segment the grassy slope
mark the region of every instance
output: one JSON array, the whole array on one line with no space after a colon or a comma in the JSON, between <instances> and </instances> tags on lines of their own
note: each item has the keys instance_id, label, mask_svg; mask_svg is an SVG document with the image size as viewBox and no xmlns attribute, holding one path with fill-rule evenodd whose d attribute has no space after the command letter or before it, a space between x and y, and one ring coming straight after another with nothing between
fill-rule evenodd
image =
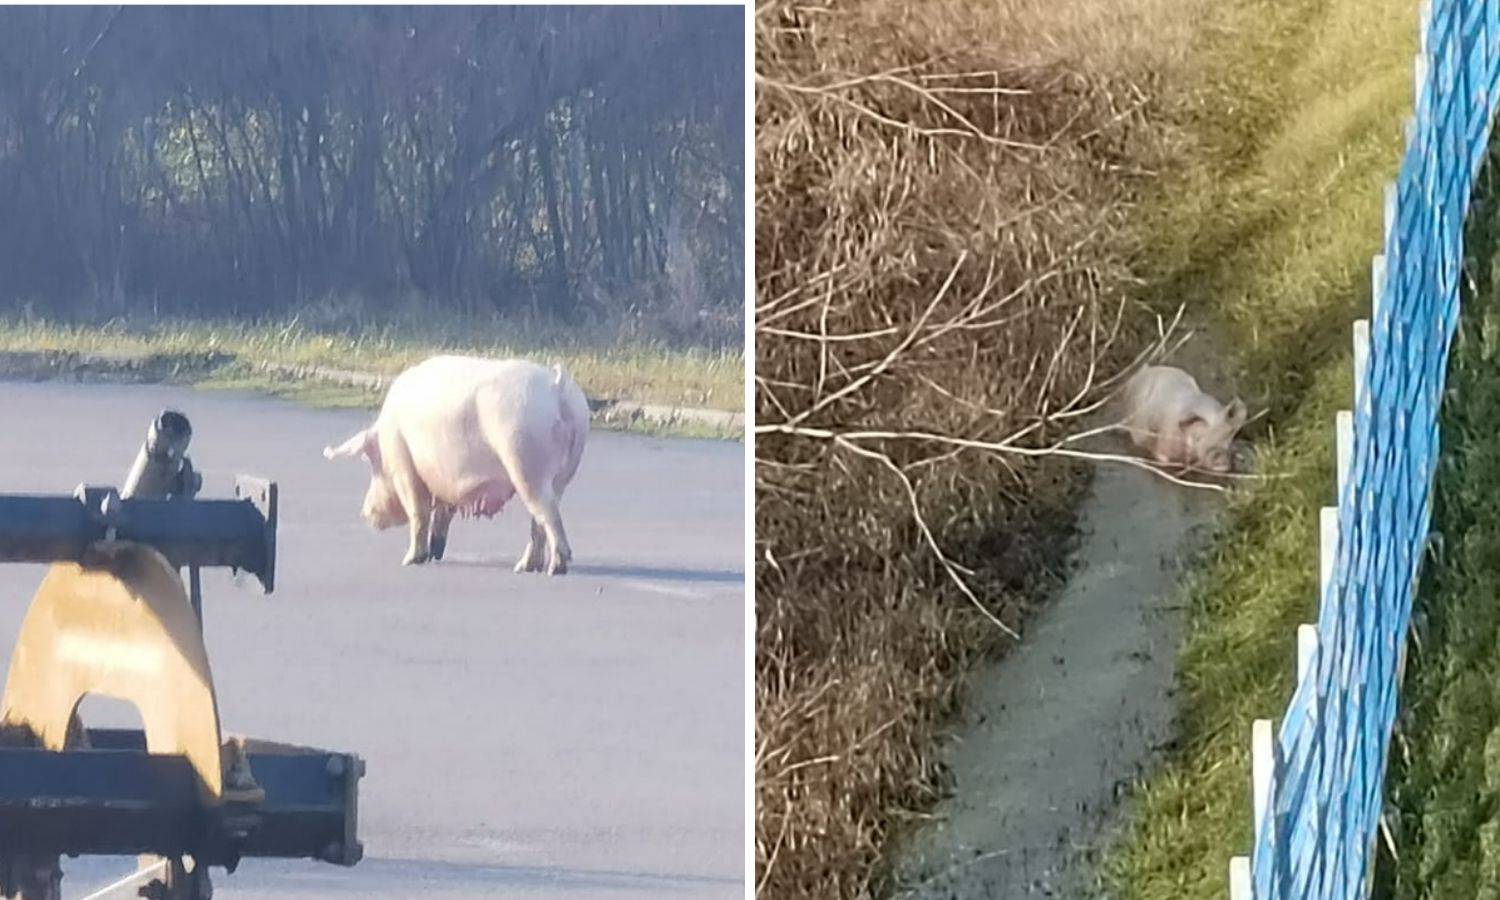
<instances>
[{"instance_id":1,"label":"grassy slope","mask_svg":"<svg viewBox=\"0 0 1500 900\"><path fill-rule=\"evenodd\" d=\"M1465 309L1449 366L1448 389L1442 412L1442 457L1437 480L1433 527L1446 536L1446 544L1426 566L1417 603L1418 633L1403 686L1403 725L1393 753L1388 793L1400 813L1395 834L1401 858L1390 870L1394 877L1392 896L1408 900L1500 897L1500 744L1500 605L1500 504L1500 445L1493 430L1500 415L1500 380L1494 378L1500 358L1500 192L1494 182L1494 155L1472 212L1467 248L1476 291L1465 290Z\"/></svg>"},{"instance_id":2,"label":"grassy slope","mask_svg":"<svg viewBox=\"0 0 1500 900\"><path fill-rule=\"evenodd\" d=\"M495 356L515 356L563 362L589 396L741 411L744 405L744 359L741 351L677 350L663 346L619 342L604 338L579 339L563 333L519 340L516 333L493 327L474 329L438 325L423 331L369 329L357 336L313 331L294 324L249 325L229 322L160 323L148 329L72 326L32 322L0 321L0 350L62 350L112 354L200 352L210 350L242 355L251 361L322 365L390 375L438 350L470 351ZM357 392L326 392L330 402L359 403Z\"/></svg>"},{"instance_id":3,"label":"grassy slope","mask_svg":"<svg viewBox=\"0 0 1500 900\"><path fill-rule=\"evenodd\" d=\"M1233 498L1228 530L1187 588L1192 623L1181 664L1179 743L1165 767L1139 787L1125 836L1107 866L1106 879L1115 897L1160 900L1225 896L1228 859L1251 846L1248 756L1251 721L1283 710L1292 686L1295 625L1314 618L1317 563L1317 509L1333 501L1333 412L1350 404L1350 323L1368 312L1368 265L1381 240L1381 190L1399 166L1401 123L1410 109L1411 60L1417 44L1415 0L1232 0L1208 28L1201 46L1206 91L1186 114L1204 149L1159 210L1161 265L1151 281L1162 302L1183 301L1217 326L1241 373L1243 389L1270 409L1259 439L1262 470L1270 476Z\"/></svg>"}]
</instances>

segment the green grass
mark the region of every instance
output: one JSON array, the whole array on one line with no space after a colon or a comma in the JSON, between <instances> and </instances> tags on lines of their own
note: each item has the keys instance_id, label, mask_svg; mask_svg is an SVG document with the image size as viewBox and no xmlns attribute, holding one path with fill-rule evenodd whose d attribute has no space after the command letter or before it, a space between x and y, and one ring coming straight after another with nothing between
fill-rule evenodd
<instances>
[{"instance_id":1,"label":"green grass","mask_svg":"<svg viewBox=\"0 0 1500 900\"><path fill-rule=\"evenodd\" d=\"M214 372L203 378L193 380L194 386L205 390L250 391L267 394L306 405L322 408L375 410L380 406L383 396L379 392L312 379L306 380L275 377L264 373L251 371L248 367L236 364Z\"/></svg>"},{"instance_id":2,"label":"green grass","mask_svg":"<svg viewBox=\"0 0 1500 900\"><path fill-rule=\"evenodd\" d=\"M1500 196L1493 169L1497 144L1492 145L1491 165L1471 213L1466 248L1474 291L1465 285L1463 314L1453 350L1441 418L1442 455L1436 483L1433 528L1446 538L1425 567L1416 605L1417 629L1402 690L1403 712L1391 759L1388 795L1399 812L1394 823L1399 858L1384 861L1382 895L1403 900L1439 900L1443 898L1500 898L1500 714L1500 476L1500 443L1494 430L1500 413Z\"/></svg>"},{"instance_id":3,"label":"green grass","mask_svg":"<svg viewBox=\"0 0 1500 900\"><path fill-rule=\"evenodd\" d=\"M1205 89L1182 111L1186 130L1197 141L1185 170L1174 174L1154 213L1150 293L1163 307L1183 302L1230 353L1243 392L1269 411L1256 432L1263 478L1231 498L1226 531L1184 589L1190 608L1189 632L1180 664L1178 742L1163 767L1136 787L1121 840L1107 859L1102 876L1111 895L1122 900L1182 900L1226 897L1228 860L1251 847L1249 752L1252 720L1282 712L1293 688L1294 626L1315 619L1318 562L1317 510L1333 502L1333 418L1351 403L1350 325L1369 311L1369 264L1382 239L1382 189L1399 168L1401 124L1411 108L1411 61L1417 45L1416 0L1229 0L1206 22L1199 46Z\"/></svg>"},{"instance_id":4,"label":"green grass","mask_svg":"<svg viewBox=\"0 0 1500 900\"><path fill-rule=\"evenodd\" d=\"M589 396L738 411L744 408L744 358L741 350L678 349L661 344L618 340L602 334L576 338L564 331L544 332L494 325L468 327L450 323L410 327L367 328L358 331L310 329L296 322L260 324L197 321L157 322L138 327L118 323L104 326L69 325L42 321L0 320L0 350L58 350L109 355L227 353L248 361L327 366L390 375L440 350L562 362ZM317 389L326 401L352 405L358 393Z\"/></svg>"}]
</instances>

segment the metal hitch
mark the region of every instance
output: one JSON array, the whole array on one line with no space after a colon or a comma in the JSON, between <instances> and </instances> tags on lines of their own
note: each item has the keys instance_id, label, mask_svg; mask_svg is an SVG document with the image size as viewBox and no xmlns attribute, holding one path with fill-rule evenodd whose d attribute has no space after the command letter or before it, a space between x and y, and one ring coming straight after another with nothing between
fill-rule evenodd
<instances>
[{"instance_id":1,"label":"metal hitch","mask_svg":"<svg viewBox=\"0 0 1500 900\"><path fill-rule=\"evenodd\" d=\"M232 500L196 500L202 481L186 454L192 428L183 414L168 410L154 420L122 490L82 485L72 496L0 495L0 562L52 562L21 625L0 702L0 895L28 900L61 900L60 856L141 854L141 871L93 897L145 896L204 900L211 895L208 867L235 869L242 857L310 858L347 866L358 862L364 852L356 834L358 787L365 763L356 755L251 739L223 739L203 634L198 568L223 565L253 573L268 594L274 587L278 488L270 481L239 477ZM90 694L130 701L142 716L142 730L88 729L77 719L78 704Z\"/></svg>"},{"instance_id":2,"label":"metal hitch","mask_svg":"<svg viewBox=\"0 0 1500 900\"><path fill-rule=\"evenodd\" d=\"M274 588L277 485L260 479L240 477L236 485L236 500L125 498L113 488L80 486L72 496L0 495L0 562L88 562L110 543L136 543L152 547L175 567L229 566L254 574L269 594Z\"/></svg>"}]
</instances>

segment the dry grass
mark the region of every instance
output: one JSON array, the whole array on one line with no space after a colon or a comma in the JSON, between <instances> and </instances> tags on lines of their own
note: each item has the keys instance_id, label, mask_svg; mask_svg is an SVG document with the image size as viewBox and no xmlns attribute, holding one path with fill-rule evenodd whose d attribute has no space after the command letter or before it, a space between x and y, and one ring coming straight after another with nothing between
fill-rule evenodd
<instances>
[{"instance_id":1,"label":"dry grass","mask_svg":"<svg viewBox=\"0 0 1500 900\"><path fill-rule=\"evenodd\" d=\"M1078 464L1051 452L1106 395L1146 338L1141 310L1127 304L1134 258L1143 252L1128 213L1166 154L1182 151L1155 113L1164 88L1180 76L1175 48L1197 27L1201 0L1044 0L896 2L870 0L833 6L770 2L757 7L756 603L757 613L756 879L762 897L862 897L886 888L880 859L902 820L931 806L942 784L932 751L966 661L1006 645L1035 597L1054 582L1064 556L1068 517L1081 482Z\"/></svg>"}]
</instances>

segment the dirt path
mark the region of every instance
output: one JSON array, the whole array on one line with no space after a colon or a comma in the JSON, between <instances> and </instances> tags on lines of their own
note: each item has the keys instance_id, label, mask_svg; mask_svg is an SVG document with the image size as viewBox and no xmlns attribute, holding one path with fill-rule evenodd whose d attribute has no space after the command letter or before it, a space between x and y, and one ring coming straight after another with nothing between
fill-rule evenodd
<instances>
[{"instance_id":1,"label":"dirt path","mask_svg":"<svg viewBox=\"0 0 1500 900\"><path fill-rule=\"evenodd\" d=\"M956 780L956 795L939 806L934 824L914 835L897 867L898 896L908 899L1074 897L1083 894L1091 866L1086 862L1120 793L1171 739L1176 658L1187 616L1179 595L1180 563L1209 537L1223 497L1215 492L1176 486L1134 467L1109 465L1100 467L1081 511L1082 536L1074 575L1059 597L1036 616L1021 647L971 677L966 713L945 758Z\"/></svg>"}]
</instances>

